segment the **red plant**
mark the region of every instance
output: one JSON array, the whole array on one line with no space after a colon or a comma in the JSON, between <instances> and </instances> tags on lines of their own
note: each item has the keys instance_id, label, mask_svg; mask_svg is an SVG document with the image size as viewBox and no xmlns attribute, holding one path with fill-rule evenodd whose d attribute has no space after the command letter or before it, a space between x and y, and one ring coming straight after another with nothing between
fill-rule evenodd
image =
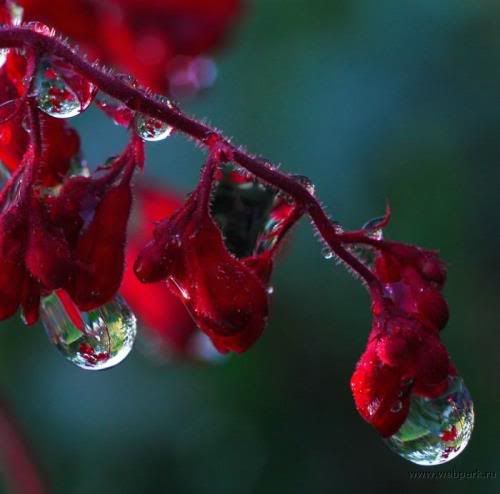
<instances>
[{"instance_id":1,"label":"red plant","mask_svg":"<svg viewBox=\"0 0 500 494\"><path fill-rule=\"evenodd\" d=\"M186 80L184 85L204 85L202 80L196 80L197 76L203 79L203 63L196 62L196 57L212 50L221 42L228 29L234 25L239 16L241 8L240 0L76 0L71 3L71 10L65 0L22 0L26 20L41 21L74 40L92 57L133 75L143 84L160 91L168 90L170 86L176 87L181 83L182 71L192 71L184 76L196 79Z\"/></svg>"},{"instance_id":2,"label":"red plant","mask_svg":"<svg viewBox=\"0 0 500 494\"><path fill-rule=\"evenodd\" d=\"M448 320L448 307L441 293L447 271L435 252L380 238L389 216L358 231L346 232L327 216L307 179L288 174L228 141L220 132L186 115L167 98L155 96L144 86L92 63L40 23L17 26L12 3L3 1L4 26L0 28L0 47L9 49L0 73L3 83L0 89L0 158L12 175L0 195L0 319L9 318L21 306L28 324L36 322L42 297L42 318L49 314L55 343L78 364L87 368L120 353L115 343L130 339L130 332L117 333L110 323L94 342L79 340L55 323L64 315L89 339L94 335L85 325L92 325L97 313L107 324L110 314L129 327L134 316L123 316L123 304L115 301L112 310L107 306L120 288L146 325L157 332L174 352L185 354L195 331L202 330L220 352L245 352L261 336L268 318L268 288L274 261L283 237L302 215L307 213L328 250L362 281L370 293L374 318L368 344L350 382L358 412L385 437L394 435L407 420L412 398L434 399L444 393L456 372L438 335ZM240 9L237 0L199 1L77 1L74 6L82 20L75 24L58 2L25 1L28 18L44 19L79 41L94 56L131 71L143 84L163 89L173 55L195 56L214 46ZM166 198L153 189L139 188L139 201L126 255L127 225L132 204L131 184L135 170L144 166L143 141L165 139L173 130L185 134L209 150L199 183L183 204ZM91 173L80 159L78 135L61 120L85 111L98 90L106 95L99 106L130 131L130 141L123 153ZM373 260L369 262L359 255L360 249L370 250ZM59 305L43 301L55 295ZM139 62L145 50L149 55L144 64ZM130 264L123 279L125 256Z\"/></svg>"}]
</instances>

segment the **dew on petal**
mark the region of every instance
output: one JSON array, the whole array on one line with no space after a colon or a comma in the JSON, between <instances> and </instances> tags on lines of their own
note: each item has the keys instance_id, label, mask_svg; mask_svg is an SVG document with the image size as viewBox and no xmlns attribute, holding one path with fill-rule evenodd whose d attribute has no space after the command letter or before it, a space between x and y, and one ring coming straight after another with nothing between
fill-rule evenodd
<instances>
[{"instance_id":1,"label":"dew on petal","mask_svg":"<svg viewBox=\"0 0 500 494\"><path fill-rule=\"evenodd\" d=\"M137 326L135 316L125 302L119 295L106 304L94 310L87 312L81 312L65 292L60 290L44 298L41 303L41 319L50 340L62 354L68 360L80 368L88 370L101 370L113 367L123 361L131 351L137 334Z\"/></svg>"},{"instance_id":2,"label":"dew on petal","mask_svg":"<svg viewBox=\"0 0 500 494\"><path fill-rule=\"evenodd\" d=\"M134 118L134 127L137 134L142 139L146 141L154 142L163 140L170 136L173 130L171 126L158 119L156 119L138 112Z\"/></svg>"},{"instance_id":3,"label":"dew on petal","mask_svg":"<svg viewBox=\"0 0 500 494\"><path fill-rule=\"evenodd\" d=\"M57 118L69 118L78 115L89 107L95 95L95 86L84 77L77 73L73 67L62 59L52 56L46 56L41 59L38 64L37 74L35 84L35 95L37 100L38 108L50 116Z\"/></svg>"},{"instance_id":4,"label":"dew on petal","mask_svg":"<svg viewBox=\"0 0 500 494\"><path fill-rule=\"evenodd\" d=\"M420 465L432 466L448 462L457 456L465 449L471 436L474 423L474 411L472 399L461 377L450 377L448 388L445 393L436 398L431 399L412 395L410 405L409 415L397 433L385 440L390 449L407 460Z\"/></svg>"}]
</instances>

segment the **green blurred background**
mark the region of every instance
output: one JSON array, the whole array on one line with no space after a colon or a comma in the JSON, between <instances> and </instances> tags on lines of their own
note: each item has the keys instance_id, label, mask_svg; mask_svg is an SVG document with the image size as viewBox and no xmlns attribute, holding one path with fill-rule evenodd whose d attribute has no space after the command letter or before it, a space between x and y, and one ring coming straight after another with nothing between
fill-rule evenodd
<instances>
[{"instance_id":1,"label":"green blurred background","mask_svg":"<svg viewBox=\"0 0 500 494\"><path fill-rule=\"evenodd\" d=\"M448 297L453 315L443 337L475 400L477 424L468 448L458 459L436 470L500 472L500 381L498 309L500 298L500 238L498 227L500 172L500 4L496 1L421 0L414 2L367 0L261 0L250 3L247 16L224 51L218 55L219 79L215 87L186 106L189 111L224 129L234 140L284 166L285 170L310 176L329 212L349 228L383 212L387 198L395 210L388 236L438 249L449 263ZM26 329L19 320L3 324L0 333L0 385L31 441L55 494L111 493L240 494L280 493L387 492L398 486L408 492L500 492L499 480L411 481L408 473L422 469L395 456L355 411L348 382L371 325L367 293L341 268L322 258L319 246L305 220L275 272L272 316L266 333L252 350L219 366L157 365L137 349L121 366L104 373L85 372L71 366L50 346L41 327ZM202 154L180 135L149 147L149 174L186 192L196 184ZM118 151L124 142L124 133L94 110L74 120L83 135L87 158L93 164Z\"/></svg>"}]
</instances>

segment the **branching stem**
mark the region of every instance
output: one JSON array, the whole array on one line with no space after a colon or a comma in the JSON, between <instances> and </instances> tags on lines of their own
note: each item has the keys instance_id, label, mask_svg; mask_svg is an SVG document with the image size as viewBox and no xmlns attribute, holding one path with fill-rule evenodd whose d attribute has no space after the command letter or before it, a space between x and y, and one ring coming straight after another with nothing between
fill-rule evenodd
<instances>
[{"instance_id":1,"label":"branching stem","mask_svg":"<svg viewBox=\"0 0 500 494\"><path fill-rule=\"evenodd\" d=\"M236 146L215 129L183 113L178 107L174 107L165 100L144 89L132 85L125 80L96 63L91 63L75 49L56 36L37 31L27 26L0 28L0 48L19 47L29 47L39 53L50 54L63 58L74 66L76 70L97 86L100 90L122 102L131 109L161 120L205 146L209 146L215 135L225 147L235 162L262 180L285 192L305 209L324 241L335 255L361 277L368 289L374 302L382 300L382 290L379 282L372 272L342 245L336 223L332 222L314 195L301 183L293 177L280 171L270 163L255 156Z\"/></svg>"}]
</instances>

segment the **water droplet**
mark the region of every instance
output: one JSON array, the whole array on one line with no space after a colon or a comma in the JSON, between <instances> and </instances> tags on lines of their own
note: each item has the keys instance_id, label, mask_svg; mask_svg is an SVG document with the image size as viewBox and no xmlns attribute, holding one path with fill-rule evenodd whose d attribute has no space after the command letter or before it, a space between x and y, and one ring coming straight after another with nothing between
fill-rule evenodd
<instances>
[{"instance_id":1,"label":"water droplet","mask_svg":"<svg viewBox=\"0 0 500 494\"><path fill-rule=\"evenodd\" d=\"M324 247L322 250L322 256L327 260L329 260L333 258L334 256L334 254L329 247Z\"/></svg>"},{"instance_id":2,"label":"water droplet","mask_svg":"<svg viewBox=\"0 0 500 494\"><path fill-rule=\"evenodd\" d=\"M112 301L92 311L86 312L81 312L65 292L60 290L43 299L41 305L41 320L50 339L67 360L84 369L91 370L101 370L113 367L125 359L132 349L137 331L136 320L135 316L120 296L116 296Z\"/></svg>"},{"instance_id":3,"label":"water droplet","mask_svg":"<svg viewBox=\"0 0 500 494\"><path fill-rule=\"evenodd\" d=\"M143 140L153 142L159 141L168 138L172 132L172 127L162 121L140 113L137 113L134 119L134 124L136 132Z\"/></svg>"},{"instance_id":4,"label":"water droplet","mask_svg":"<svg viewBox=\"0 0 500 494\"><path fill-rule=\"evenodd\" d=\"M472 398L460 377L450 377L448 388L445 393L434 399L425 398L413 395L411 399L409 415L399 431L385 441L392 450L407 460L420 465L438 465L451 460L460 454L466 446L471 436L474 422L474 412Z\"/></svg>"},{"instance_id":5,"label":"water droplet","mask_svg":"<svg viewBox=\"0 0 500 494\"><path fill-rule=\"evenodd\" d=\"M35 84L35 93L37 100L39 109L49 115L55 118L68 118L76 116L88 108L95 94L95 86L85 78L76 72L74 68L68 63L62 59L54 56L46 56L41 59L38 64L37 73Z\"/></svg>"},{"instance_id":6,"label":"water droplet","mask_svg":"<svg viewBox=\"0 0 500 494\"><path fill-rule=\"evenodd\" d=\"M350 252L354 255L364 264L369 268L373 268L374 260L374 251L372 247L364 245L358 245L349 248ZM378 217L370 220L365 223L361 228L366 231L367 236L376 240L383 240L383 230L380 228L375 228L385 217Z\"/></svg>"},{"instance_id":7,"label":"water droplet","mask_svg":"<svg viewBox=\"0 0 500 494\"><path fill-rule=\"evenodd\" d=\"M371 230L368 234L368 236L374 239L378 240L382 240L383 238L383 229L381 228L376 228L377 225L382 222L385 218L386 217L376 217L366 222L362 227L363 230Z\"/></svg>"},{"instance_id":8,"label":"water droplet","mask_svg":"<svg viewBox=\"0 0 500 494\"><path fill-rule=\"evenodd\" d=\"M273 286L269 286L267 289L267 291L268 295L272 295L274 292L274 288Z\"/></svg>"}]
</instances>

